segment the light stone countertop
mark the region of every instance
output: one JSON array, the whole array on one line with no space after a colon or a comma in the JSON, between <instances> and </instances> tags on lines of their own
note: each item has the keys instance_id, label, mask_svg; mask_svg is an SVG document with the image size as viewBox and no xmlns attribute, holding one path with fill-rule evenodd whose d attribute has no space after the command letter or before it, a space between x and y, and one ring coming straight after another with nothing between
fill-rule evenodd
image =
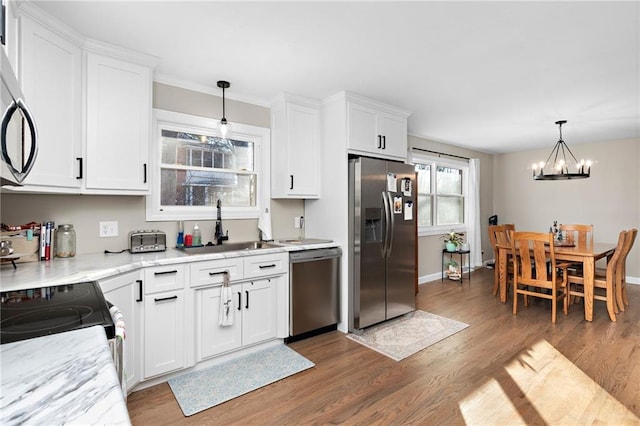
<instances>
[{"instance_id":1,"label":"light stone countertop","mask_svg":"<svg viewBox=\"0 0 640 426\"><path fill-rule=\"evenodd\" d=\"M44 425L81 424L131 424L123 395L112 360L103 326L86 328L0 345L0 425L40 424Z\"/></svg>"},{"instance_id":2,"label":"light stone countertop","mask_svg":"<svg viewBox=\"0 0 640 426\"><path fill-rule=\"evenodd\" d=\"M317 244L281 243L276 242L277 247L252 250L231 251L223 253L194 255L189 255L177 249L170 248L163 252L154 252L138 254L132 254L127 251L116 254L97 253L93 254L83 254L70 258L55 258L49 261L18 263L16 269L9 263L2 264L0 271L0 291L10 291L98 280L150 266L158 266L246 256L334 247L340 247L339 243L334 242Z\"/></svg>"}]
</instances>

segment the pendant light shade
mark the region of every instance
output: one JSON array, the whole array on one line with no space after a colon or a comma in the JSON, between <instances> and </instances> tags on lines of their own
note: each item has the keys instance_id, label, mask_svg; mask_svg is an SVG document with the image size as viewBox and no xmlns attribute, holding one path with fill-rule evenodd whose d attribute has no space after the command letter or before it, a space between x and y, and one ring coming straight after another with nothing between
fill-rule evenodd
<instances>
[{"instance_id":1,"label":"pendant light shade","mask_svg":"<svg viewBox=\"0 0 640 426\"><path fill-rule=\"evenodd\" d=\"M562 138L562 125L566 123L566 119L555 122L559 127L559 139L545 162L534 163L532 166L533 172L533 178L536 180L558 180L581 179L590 177L590 173L591 161L582 160L578 161ZM567 161L566 154L568 153L573 161L571 166ZM550 160L554 161L551 164Z\"/></svg>"},{"instance_id":2,"label":"pendant light shade","mask_svg":"<svg viewBox=\"0 0 640 426\"><path fill-rule=\"evenodd\" d=\"M230 125L227 121L225 113L225 89L230 88L230 83L226 81L217 81L217 87L222 88L222 101L223 111L222 118L219 123L218 128L218 132L221 138L227 138L231 133Z\"/></svg>"}]
</instances>

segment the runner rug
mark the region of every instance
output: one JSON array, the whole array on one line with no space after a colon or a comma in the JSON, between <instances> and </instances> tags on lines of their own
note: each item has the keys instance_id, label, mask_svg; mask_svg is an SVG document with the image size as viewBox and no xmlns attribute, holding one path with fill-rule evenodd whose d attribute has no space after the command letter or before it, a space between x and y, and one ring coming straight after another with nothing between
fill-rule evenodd
<instances>
[{"instance_id":1,"label":"runner rug","mask_svg":"<svg viewBox=\"0 0 640 426\"><path fill-rule=\"evenodd\" d=\"M395 319L365 329L362 335L349 333L347 337L363 345L395 360L399 361L432 345L466 328L467 324L422 311L418 310Z\"/></svg>"},{"instance_id":2,"label":"runner rug","mask_svg":"<svg viewBox=\"0 0 640 426\"><path fill-rule=\"evenodd\" d=\"M230 360L202 370L195 371L170 379L168 383L179 405L185 416L189 416L295 374L316 365L284 344L271 347Z\"/></svg>"}]
</instances>

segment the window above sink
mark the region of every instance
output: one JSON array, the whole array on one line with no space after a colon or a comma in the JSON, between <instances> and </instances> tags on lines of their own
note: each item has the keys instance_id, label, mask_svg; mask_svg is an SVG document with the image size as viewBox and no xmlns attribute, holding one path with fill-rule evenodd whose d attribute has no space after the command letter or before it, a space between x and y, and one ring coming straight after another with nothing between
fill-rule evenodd
<instances>
[{"instance_id":1,"label":"window above sink","mask_svg":"<svg viewBox=\"0 0 640 426\"><path fill-rule=\"evenodd\" d=\"M152 150L152 194L147 197L147 220L212 220L216 218L216 203L219 198L222 202L224 218L232 219L258 218L259 214L269 204L270 171L269 167L270 129L233 123L233 136L223 139L216 135L217 120L162 110L154 110L154 134Z\"/></svg>"}]
</instances>

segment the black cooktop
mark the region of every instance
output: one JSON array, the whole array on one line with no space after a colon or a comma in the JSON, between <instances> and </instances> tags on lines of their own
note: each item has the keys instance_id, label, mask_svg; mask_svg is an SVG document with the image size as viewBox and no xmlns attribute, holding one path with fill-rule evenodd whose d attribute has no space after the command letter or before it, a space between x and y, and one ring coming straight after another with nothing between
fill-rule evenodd
<instances>
[{"instance_id":1,"label":"black cooktop","mask_svg":"<svg viewBox=\"0 0 640 426\"><path fill-rule=\"evenodd\" d=\"M115 334L115 327L109 311L109 307L97 282L84 282L72 284L6 292L0 292L0 343L6 343L98 325L104 326L107 338L113 338Z\"/></svg>"}]
</instances>

